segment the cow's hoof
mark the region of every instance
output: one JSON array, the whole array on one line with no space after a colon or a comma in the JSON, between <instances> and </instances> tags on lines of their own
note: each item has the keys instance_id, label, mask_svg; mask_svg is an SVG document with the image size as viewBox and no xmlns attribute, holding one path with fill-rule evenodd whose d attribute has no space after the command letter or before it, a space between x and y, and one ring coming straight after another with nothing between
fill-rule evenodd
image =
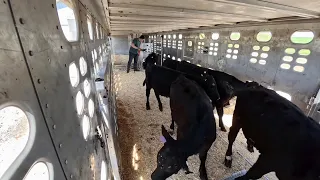
<instances>
[{"instance_id":1,"label":"cow's hoof","mask_svg":"<svg viewBox=\"0 0 320 180\"><path fill-rule=\"evenodd\" d=\"M248 151L252 153L254 152L254 150L253 146L247 146Z\"/></svg>"},{"instance_id":2,"label":"cow's hoof","mask_svg":"<svg viewBox=\"0 0 320 180\"><path fill-rule=\"evenodd\" d=\"M232 164L232 160L229 160L225 159L224 163L226 167L231 168Z\"/></svg>"},{"instance_id":3,"label":"cow's hoof","mask_svg":"<svg viewBox=\"0 0 320 180\"><path fill-rule=\"evenodd\" d=\"M226 128L223 126L220 127L221 131L226 132L227 132Z\"/></svg>"}]
</instances>

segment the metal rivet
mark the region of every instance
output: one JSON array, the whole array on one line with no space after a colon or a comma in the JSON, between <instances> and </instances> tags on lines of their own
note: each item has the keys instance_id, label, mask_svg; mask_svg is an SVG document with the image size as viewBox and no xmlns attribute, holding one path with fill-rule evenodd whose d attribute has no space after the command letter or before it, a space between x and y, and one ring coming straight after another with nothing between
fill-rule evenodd
<instances>
[{"instance_id":1,"label":"metal rivet","mask_svg":"<svg viewBox=\"0 0 320 180\"><path fill-rule=\"evenodd\" d=\"M33 56L33 52L31 51L29 51L29 55L32 56Z\"/></svg>"},{"instance_id":2,"label":"metal rivet","mask_svg":"<svg viewBox=\"0 0 320 180\"><path fill-rule=\"evenodd\" d=\"M41 80L39 79L37 80L38 84L41 84Z\"/></svg>"},{"instance_id":3,"label":"metal rivet","mask_svg":"<svg viewBox=\"0 0 320 180\"><path fill-rule=\"evenodd\" d=\"M49 108L49 104L46 104L46 108Z\"/></svg>"},{"instance_id":4,"label":"metal rivet","mask_svg":"<svg viewBox=\"0 0 320 180\"><path fill-rule=\"evenodd\" d=\"M67 64L63 65L66 67L67 67Z\"/></svg>"},{"instance_id":5,"label":"metal rivet","mask_svg":"<svg viewBox=\"0 0 320 180\"><path fill-rule=\"evenodd\" d=\"M60 46L61 49L63 49L63 46Z\"/></svg>"},{"instance_id":6,"label":"metal rivet","mask_svg":"<svg viewBox=\"0 0 320 180\"><path fill-rule=\"evenodd\" d=\"M51 61L51 59L49 57L48 60L49 64Z\"/></svg>"},{"instance_id":7,"label":"metal rivet","mask_svg":"<svg viewBox=\"0 0 320 180\"><path fill-rule=\"evenodd\" d=\"M73 178L73 175L71 173L70 178Z\"/></svg>"},{"instance_id":8,"label":"metal rivet","mask_svg":"<svg viewBox=\"0 0 320 180\"><path fill-rule=\"evenodd\" d=\"M57 31L59 28L59 26L56 26Z\"/></svg>"},{"instance_id":9,"label":"metal rivet","mask_svg":"<svg viewBox=\"0 0 320 180\"><path fill-rule=\"evenodd\" d=\"M19 21L21 24L25 24L25 23L24 19L20 18L19 17Z\"/></svg>"},{"instance_id":10,"label":"metal rivet","mask_svg":"<svg viewBox=\"0 0 320 180\"><path fill-rule=\"evenodd\" d=\"M55 8L54 4L52 4L52 8Z\"/></svg>"},{"instance_id":11,"label":"metal rivet","mask_svg":"<svg viewBox=\"0 0 320 180\"><path fill-rule=\"evenodd\" d=\"M62 144L59 144L59 148L63 147L62 146Z\"/></svg>"},{"instance_id":12,"label":"metal rivet","mask_svg":"<svg viewBox=\"0 0 320 180\"><path fill-rule=\"evenodd\" d=\"M56 129L56 125L53 125L53 129Z\"/></svg>"},{"instance_id":13,"label":"metal rivet","mask_svg":"<svg viewBox=\"0 0 320 180\"><path fill-rule=\"evenodd\" d=\"M68 162L69 161L65 160L65 164L68 164Z\"/></svg>"}]
</instances>

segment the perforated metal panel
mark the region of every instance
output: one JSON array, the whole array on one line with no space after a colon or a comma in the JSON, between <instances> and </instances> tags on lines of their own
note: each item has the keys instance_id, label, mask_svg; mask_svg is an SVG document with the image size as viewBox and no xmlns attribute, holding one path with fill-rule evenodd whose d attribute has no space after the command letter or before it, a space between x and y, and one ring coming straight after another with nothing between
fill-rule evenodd
<instances>
[{"instance_id":1,"label":"perforated metal panel","mask_svg":"<svg viewBox=\"0 0 320 180\"><path fill-rule=\"evenodd\" d=\"M12 179L23 179L32 164L40 160L52 164L54 179L100 179L102 161L106 162L107 178L120 177L112 172L112 166L117 167L119 163L111 164L112 159L118 160L114 150L119 148L113 138L117 131L115 125L115 108L111 74L112 70L111 57L109 40L101 22L104 17L97 18L91 14L88 8L93 11L98 7L96 2L83 2L91 4L84 4L76 0L72 1L75 14L79 31L79 40L75 42L68 42L63 33L58 17L55 1L47 0L35 0L31 1L11 0L11 15L8 1L4 1L0 10L3 14L0 26L1 31L2 45L0 58L2 63L0 76L2 89L8 97L0 99L0 107L14 103L30 114L32 135L29 140L33 142L27 146L27 152L15 162L19 164L11 167L5 177L13 175ZM99 107L99 98L94 81L96 77L103 77L105 67L108 71L106 82L109 94L105 94L109 101L106 106L109 111L107 118L112 126L107 126ZM74 87L70 84L69 71L69 66L72 62L76 65L80 79L78 84ZM101 143L97 138L96 128L98 125L102 131L102 141L106 141L106 135L110 134L108 141L114 148L111 152L108 147L102 148ZM82 120L84 116L88 116L90 123L89 137L85 140L83 135ZM84 95L84 108L82 113L77 113L76 102L76 95L80 92ZM87 15L92 16L94 40L90 40L88 30ZM80 57L83 57L87 65L87 74L80 74L81 68L79 63ZM89 82L91 89L90 94L86 97L84 87L85 79ZM89 101L93 102L94 108L92 117L89 107ZM94 14L99 16L99 12ZM108 156L113 153L112 157Z\"/></svg>"},{"instance_id":2,"label":"perforated metal panel","mask_svg":"<svg viewBox=\"0 0 320 180\"><path fill-rule=\"evenodd\" d=\"M320 66L320 62L317 58L319 55L319 41L318 36L320 27L318 21L304 20L306 21L293 21L277 23L259 24L247 26L243 25L224 27L208 28L204 29L170 32L171 33L182 33L184 37L183 42L184 45L183 58L195 64L199 64L203 66L208 67L229 73L244 81L250 80L256 81L269 88L287 93L291 96L293 102L306 112L309 99L316 94L320 85L320 75L317 73ZM314 34L314 38L312 42L304 45L291 43L290 39L291 35L298 30L311 30ZM293 60L290 65L290 69L283 69L280 67L283 62L283 57L287 55L285 52L286 48L293 48L297 51L292 55ZM273 34L271 40L267 42L258 42L256 36L261 31L269 31ZM240 40L231 40L229 35L233 32L240 32ZM310 55L302 56L297 52L302 49L308 49L311 51ZM307 62L302 65L296 62L299 57L307 58ZM304 72L299 72L294 69L297 66L303 66ZM219 38L215 40L212 39L212 33L219 33ZM199 34L204 33L205 38L200 40ZM249 61L252 58L256 58L257 62L253 63ZM260 50L254 50L253 46L259 46ZM188 41L192 41L192 46L188 46ZM216 51L216 55L212 54Z\"/></svg>"}]
</instances>

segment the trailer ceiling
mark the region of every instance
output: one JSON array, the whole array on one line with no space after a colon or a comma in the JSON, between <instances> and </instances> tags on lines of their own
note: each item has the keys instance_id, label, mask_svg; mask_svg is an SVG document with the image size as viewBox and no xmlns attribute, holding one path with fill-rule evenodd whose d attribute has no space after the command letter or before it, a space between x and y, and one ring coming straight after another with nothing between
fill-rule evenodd
<instances>
[{"instance_id":1,"label":"trailer ceiling","mask_svg":"<svg viewBox=\"0 0 320 180\"><path fill-rule=\"evenodd\" d=\"M208 27L220 24L231 24L250 21L261 22L290 18L295 19L302 19L319 18L320 12L320 0L268 0L264 1L256 0L103 0L104 8L106 12L112 35L117 35L133 33L147 33L158 32L201 27Z\"/></svg>"}]
</instances>

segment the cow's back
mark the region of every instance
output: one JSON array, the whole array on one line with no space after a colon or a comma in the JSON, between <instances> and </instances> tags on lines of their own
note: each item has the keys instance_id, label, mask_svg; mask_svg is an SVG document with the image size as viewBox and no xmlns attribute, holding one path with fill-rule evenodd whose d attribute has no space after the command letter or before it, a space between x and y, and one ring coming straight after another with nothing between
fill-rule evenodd
<instances>
[{"instance_id":1,"label":"cow's back","mask_svg":"<svg viewBox=\"0 0 320 180\"><path fill-rule=\"evenodd\" d=\"M304 142L315 141L314 143L320 143L318 138L309 139L310 135L310 132L312 132L320 137L320 133L319 126L314 124L299 110L290 102L279 96L268 92L264 90L254 90L252 89L238 94L236 108L237 113L236 115L240 117L241 126L244 132L245 136L251 138L255 143L255 147L262 152L271 152L269 151L279 152L283 151L288 152L294 151L300 147L302 147Z\"/></svg>"}]
</instances>

